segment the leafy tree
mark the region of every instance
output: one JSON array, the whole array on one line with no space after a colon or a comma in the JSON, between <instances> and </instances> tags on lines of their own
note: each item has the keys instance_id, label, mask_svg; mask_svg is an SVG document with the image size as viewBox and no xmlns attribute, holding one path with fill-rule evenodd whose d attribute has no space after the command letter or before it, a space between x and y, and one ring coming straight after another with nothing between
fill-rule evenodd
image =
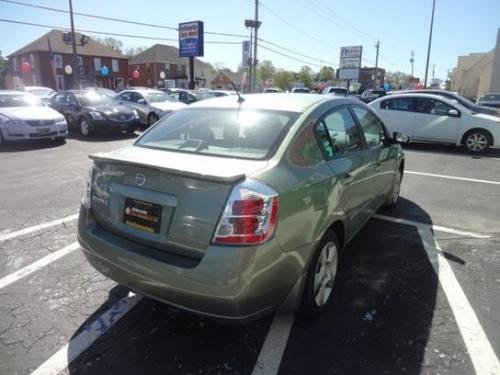
<instances>
[{"instance_id":1,"label":"leafy tree","mask_svg":"<svg viewBox=\"0 0 500 375\"><path fill-rule=\"evenodd\" d=\"M135 47L127 48L125 51L125 55L130 58L131 58L146 50L149 47L142 46L138 46L140 47Z\"/></svg>"},{"instance_id":2,"label":"leafy tree","mask_svg":"<svg viewBox=\"0 0 500 375\"><path fill-rule=\"evenodd\" d=\"M333 81L335 78L335 72L332 66L323 66L317 75L317 80L322 81Z\"/></svg>"},{"instance_id":3,"label":"leafy tree","mask_svg":"<svg viewBox=\"0 0 500 375\"><path fill-rule=\"evenodd\" d=\"M5 76L7 72L8 66L8 60L4 58L1 51L0 52L0 89L6 88L5 87Z\"/></svg>"},{"instance_id":4,"label":"leafy tree","mask_svg":"<svg viewBox=\"0 0 500 375\"><path fill-rule=\"evenodd\" d=\"M119 40L115 39L111 37L100 38L98 37L93 37L92 39L97 42L101 44L105 45L120 53L122 52L123 44L124 43Z\"/></svg>"},{"instance_id":5,"label":"leafy tree","mask_svg":"<svg viewBox=\"0 0 500 375\"><path fill-rule=\"evenodd\" d=\"M273 78L276 72L276 69L270 60L264 60L258 64L257 70L257 74L258 80L263 81Z\"/></svg>"},{"instance_id":6,"label":"leafy tree","mask_svg":"<svg viewBox=\"0 0 500 375\"><path fill-rule=\"evenodd\" d=\"M305 85L306 87L311 88L313 87L313 74L312 69L308 66L302 66L301 70L297 73L296 74L296 79Z\"/></svg>"},{"instance_id":7,"label":"leafy tree","mask_svg":"<svg viewBox=\"0 0 500 375\"><path fill-rule=\"evenodd\" d=\"M274 80L274 84L277 88L278 87L284 91L289 90L292 86L295 80L295 73L290 71L282 70L280 70L275 73Z\"/></svg>"},{"instance_id":8,"label":"leafy tree","mask_svg":"<svg viewBox=\"0 0 500 375\"><path fill-rule=\"evenodd\" d=\"M398 71L393 72L387 71L385 73L385 80L386 82L390 82L393 88L393 89L397 89L400 85L404 87L405 87L409 84L410 76L411 75Z\"/></svg>"}]
</instances>

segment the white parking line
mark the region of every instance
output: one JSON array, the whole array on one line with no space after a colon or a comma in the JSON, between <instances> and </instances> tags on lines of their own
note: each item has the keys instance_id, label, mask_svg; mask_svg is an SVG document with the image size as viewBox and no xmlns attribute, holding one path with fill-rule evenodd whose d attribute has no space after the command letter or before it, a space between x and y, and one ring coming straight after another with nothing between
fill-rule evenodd
<instances>
[{"instance_id":1,"label":"white parking line","mask_svg":"<svg viewBox=\"0 0 500 375\"><path fill-rule=\"evenodd\" d=\"M438 174L419 172L415 171L411 171L405 170L404 172L405 174L409 174L425 176L441 178L448 179L458 180L472 182L490 184L496 185L500 185L500 181L487 180L479 179L469 178L454 176Z\"/></svg>"},{"instance_id":2,"label":"white parking line","mask_svg":"<svg viewBox=\"0 0 500 375\"><path fill-rule=\"evenodd\" d=\"M466 237L474 238L479 239L484 239L491 238L491 236L483 234L465 231L447 227L437 225L433 225L415 221L378 214L373 215L374 218L401 224L414 226L420 229L431 229L435 231L450 233Z\"/></svg>"},{"instance_id":3,"label":"white parking line","mask_svg":"<svg viewBox=\"0 0 500 375\"><path fill-rule=\"evenodd\" d=\"M5 287L32 273L49 264L66 255L79 248L78 242L75 242L42 258L19 270L0 279L0 289Z\"/></svg>"},{"instance_id":4,"label":"white parking line","mask_svg":"<svg viewBox=\"0 0 500 375\"><path fill-rule=\"evenodd\" d=\"M70 363L74 360L84 351L88 348L101 336L136 305L143 297L131 293L117 302L109 309L99 317L93 321L93 323L86 327L75 337L71 339L70 343L65 345L57 352L53 355L32 373L32 375L55 375L67 368Z\"/></svg>"},{"instance_id":5,"label":"white parking line","mask_svg":"<svg viewBox=\"0 0 500 375\"><path fill-rule=\"evenodd\" d=\"M445 257L441 254L441 250L430 230L428 229L419 228L418 230L429 259L438 277L442 288L447 298L464 341L476 373L480 375L500 374L500 363L469 302L454 274L452 269Z\"/></svg>"},{"instance_id":6,"label":"white parking line","mask_svg":"<svg viewBox=\"0 0 500 375\"><path fill-rule=\"evenodd\" d=\"M277 374L280 366L281 361L293 323L294 318L294 314L290 312L278 312L274 318L253 370L252 375L268 375Z\"/></svg>"},{"instance_id":7,"label":"white parking line","mask_svg":"<svg viewBox=\"0 0 500 375\"><path fill-rule=\"evenodd\" d=\"M0 242L24 235L34 232L57 225L75 220L78 218L78 214L75 214L48 222L29 227L20 230L5 234L0 234Z\"/></svg>"}]
</instances>

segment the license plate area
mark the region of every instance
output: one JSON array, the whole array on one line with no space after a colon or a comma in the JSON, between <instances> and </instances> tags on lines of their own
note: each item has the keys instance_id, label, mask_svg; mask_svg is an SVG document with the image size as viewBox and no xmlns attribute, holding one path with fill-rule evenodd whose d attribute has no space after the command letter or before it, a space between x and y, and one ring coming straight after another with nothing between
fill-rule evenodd
<instances>
[{"instance_id":1,"label":"license plate area","mask_svg":"<svg viewBox=\"0 0 500 375\"><path fill-rule=\"evenodd\" d=\"M127 197L125 199L123 213L123 223L132 228L149 233L160 233L162 212L162 205L145 201Z\"/></svg>"},{"instance_id":2,"label":"license plate area","mask_svg":"<svg viewBox=\"0 0 500 375\"><path fill-rule=\"evenodd\" d=\"M37 134L48 134L49 132L49 128L37 128L36 131Z\"/></svg>"}]
</instances>

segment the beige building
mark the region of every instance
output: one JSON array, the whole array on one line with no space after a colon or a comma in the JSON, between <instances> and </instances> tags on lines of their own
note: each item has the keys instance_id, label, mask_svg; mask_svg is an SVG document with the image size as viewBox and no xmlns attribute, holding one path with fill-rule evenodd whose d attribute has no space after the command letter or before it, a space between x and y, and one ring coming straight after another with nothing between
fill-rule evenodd
<instances>
[{"instance_id":1,"label":"beige building","mask_svg":"<svg viewBox=\"0 0 500 375\"><path fill-rule=\"evenodd\" d=\"M455 91L468 98L475 99L485 92L500 92L500 30L499 28L495 48L489 52L483 53L472 53L468 55L458 57L457 66L454 71L451 83L451 90Z\"/></svg>"}]
</instances>

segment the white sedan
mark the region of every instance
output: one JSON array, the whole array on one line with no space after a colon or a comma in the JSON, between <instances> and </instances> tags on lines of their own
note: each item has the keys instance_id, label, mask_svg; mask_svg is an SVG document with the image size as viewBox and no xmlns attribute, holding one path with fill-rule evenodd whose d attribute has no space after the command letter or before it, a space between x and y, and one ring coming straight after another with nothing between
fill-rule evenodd
<instances>
[{"instance_id":1,"label":"white sedan","mask_svg":"<svg viewBox=\"0 0 500 375\"><path fill-rule=\"evenodd\" d=\"M500 148L500 117L483 114L478 114L454 102L440 96L428 94L397 94L383 97L372 102L368 105L383 121L391 133L398 132L408 135L412 142L430 142L454 144L458 146L463 145L470 151L476 153L484 151L490 147Z\"/></svg>"}]
</instances>

